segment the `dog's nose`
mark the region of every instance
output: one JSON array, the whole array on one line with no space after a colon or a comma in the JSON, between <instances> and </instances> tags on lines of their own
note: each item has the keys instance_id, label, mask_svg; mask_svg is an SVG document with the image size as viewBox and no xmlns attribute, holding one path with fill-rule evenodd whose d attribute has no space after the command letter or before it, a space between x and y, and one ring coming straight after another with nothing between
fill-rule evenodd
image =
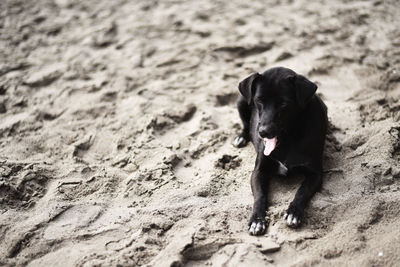
<instances>
[{"instance_id":1,"label":"dog's nose","mask_svg":"<svg viewBox=\"0 0 400 267\"><path fill-rule=\"evenodd\" d=\"M276 128L274 125L267 126L263 125L259 127L259 134L262 138L266 138L271 139L275 137L276 137L277 133Z\"/></svg>"}]
</instances>

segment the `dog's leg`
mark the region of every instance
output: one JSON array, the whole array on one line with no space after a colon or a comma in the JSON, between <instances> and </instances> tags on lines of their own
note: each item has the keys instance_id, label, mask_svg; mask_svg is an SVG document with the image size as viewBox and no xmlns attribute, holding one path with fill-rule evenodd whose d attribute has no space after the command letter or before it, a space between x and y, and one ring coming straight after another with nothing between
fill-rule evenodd
<instances>
[{"instance_id":1,"label":"dog's leg","mask_svg":"<svg viewBox=\"0 0 400 267\"><path fill-rule=\"evenodd\" d=\"M249 133L250 129L251 111L251 107L248 105L247 100L244 99L244 97L240 96L237 103L239 114L243 124L243 129L241 134L234 139L233 145L237 147L245 147L250 140L250 136Z\"/></svg>"},{"instance_id":2,"label":"dog's leg","mask_svg":"<svg viewBox=\"0 0 400 267\"><path fill-rule=\"evenodd\" d=\"M294 227L299 226L303 217L304 211L306 206L314 194L320 189L322 182L322 174L306 174L305 179L300 187L297 192L294 199L290 204L284 218L288 226Z\"/></svg>"},{"instance_id":3,"label":"dog's leg","mask_svg":"<svg viewBox=\"0 0 400 267\"><path fill-rule=\"evenodd\" d=\"M249 223L249 233L252 235L261 235L265 233L266 227L266 220L265 220L267 205L267 188L269 180L269 176L276 171L279 166L278 163L264 156L263 152L259 152L257 158L254 170L251 177L251 187L254 199L253 211Z\"/></svg>"}]
</instances>

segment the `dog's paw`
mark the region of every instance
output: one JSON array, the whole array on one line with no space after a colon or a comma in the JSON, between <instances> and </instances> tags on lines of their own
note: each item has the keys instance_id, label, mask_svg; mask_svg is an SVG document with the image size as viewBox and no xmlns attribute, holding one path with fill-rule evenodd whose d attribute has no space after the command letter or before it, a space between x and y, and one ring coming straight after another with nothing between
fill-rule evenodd
<instances>
[{"instance_id":1,"label":"dog's paw","mask_svg":"<svg viewBox=\"0 0 400 267\"><path fill-rule=\"evenodd\" d=\"M303 212L299 209L296 208L292 206L290 206L288 210L286 212L284 216L284 220L286 221L287 226L292 227L294 228L299 226L303 217Z\"/></svg>"},{"instance_id":2,"label":"dog's paw","mask_svg":"<svg viewBox=\"0 0 400 267\"><path fill-rule=\"evenodd\" d=\"M252 235L262 235L265 233L266 229L266 220L258 217L259 218L252 219L250 220L249 225L249 234Z\"/></svg>"},{"instance_id":3,"label":"dog's paw","mask_svg":"<svg viewBox=\"0 0 400 267\"><path fill-rule=\"evenodd\" d=\"M238 136L234 139L233 144L234 146L239 148L243 147L247 145L248 141L246 138L241 135Z\"/></svg>"}]
</instances>

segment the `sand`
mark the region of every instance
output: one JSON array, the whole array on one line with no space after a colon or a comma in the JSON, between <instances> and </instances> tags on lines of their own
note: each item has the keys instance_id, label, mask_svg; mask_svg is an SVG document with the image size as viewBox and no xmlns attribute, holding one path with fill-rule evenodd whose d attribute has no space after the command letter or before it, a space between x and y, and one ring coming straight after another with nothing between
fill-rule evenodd
<instances>
[{"instance_id":1,"label":"sand","mask_svg":"<svg viewBox=\"0 0 400 267\"><path fill-rule=\"evenodd\" d=\"M0 265L9 266L277 266L394 266L400 263L400 144L400 20L400 2L396 0L358 1L238 1L148 1L2 0L0 4ZM281 218L301 181L301 177L272 179L268 225L266 236L252 237L247 234L247 222L251 214L252 198L249 182L255 158L253 146L236 149L231 144L241 127L236 105L238 83L248 75L275 66L286 66L318 83L318 92L329 108L330 130L326 143L323 187L307 208L304 224L298 229L289 229Z\"/></svg>"}]
</instances>

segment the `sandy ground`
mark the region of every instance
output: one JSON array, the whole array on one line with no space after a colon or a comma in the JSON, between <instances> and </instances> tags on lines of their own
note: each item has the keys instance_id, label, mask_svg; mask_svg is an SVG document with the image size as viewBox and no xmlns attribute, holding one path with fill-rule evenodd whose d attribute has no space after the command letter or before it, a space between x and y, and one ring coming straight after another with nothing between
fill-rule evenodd
<instances>
[{"instance_id":1,"label":"sandy ground","mask_svg":"<svg viewBox=\"0 0 400 267\"><path fill-rule=\"evenodd\" d=\"M311 266L392 266L400 264L400 122L400 2L396 0L358 1L239 1L177 1L137 0L133 1L1 0L0 9L0 265L13 266L205 266ZM241 126L235 106L238 82L255 71L262 71L273 66L286 66L304 75L319 85L318 91L328 106L331 127L326 146L323 190L316 194L306 211L306 219L301 228L294 230L286 227L282 216L300 183L301 177L273 179L271 189L271 206L268 212L269 227L265 236L257 238L247 235L247 222L251 212L252 200L249 179L256 156L251 145L239 150L230 145Z\"/></svg>"}]
</instances>

